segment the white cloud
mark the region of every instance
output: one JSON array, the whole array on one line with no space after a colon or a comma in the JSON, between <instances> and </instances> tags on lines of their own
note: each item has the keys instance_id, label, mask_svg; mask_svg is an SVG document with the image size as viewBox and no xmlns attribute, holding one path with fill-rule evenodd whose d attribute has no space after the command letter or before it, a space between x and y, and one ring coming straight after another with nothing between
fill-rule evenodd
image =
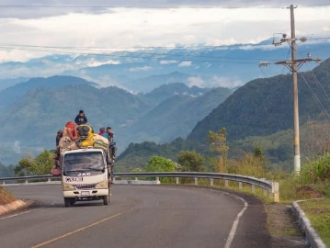
<instances>
[{"instance_id":1,"label":"white cloud","mask_svg":"<svg viewBox=\"0 0 330 248\"><path fill-rule=\"evenodd\" d=\"M177 65L180 67L188 67L192 65L192 62L190 61L183 61Z\"/></svg>"},{"instance_id":2,"label":"white cloud","mask_svg":"<svg viewBox=\"0 0 330 248\"><path fill-rule=\"evenodd\" d=\"M145 66L141 67L137 67L131 68L128 70L132 72L141 71L147 71L152 69L152 67L148 66Z\"/></svg>"},{"instance_id":3,"label":"white cloud","mask_svg":"<svg viewBox=\"0 0 330 248\"><path fill-rule=\"evenodd\" d=\"M193 86L202 87L200 88L209 87L221 87L232 88L243 85L243 84L244 83L237 79L231 79L223 77L214 76L209 78L203 78L199 76L195 76L193 77L189 77L188 80L188 84L190 87Z\"/></svg>"},{"instance_id":4,"label":"white cloud","mask_svg":"<svg viewBox=\"0 0 330 248\"><path fill-rule=\"evenodd\" d=\"M208 87L223 87L232 88L243 85L243 84L244 83L237 79L231 79L222 77L214 76L213 76L208 83Z\"/></svg>"},{"instance_id":5,"label":"white cloud","mask_svg":"<svg viewBox=\"0 0 330 248\"><path fill-rule=\"evenodd\" d=\"M330 31L330 27L329 26L326 26L322 27L323 32L324 31L328 31L326 32Z\"/></svg>"},{"instance_id":6,"label":"white cloud","mask_svg":"<svg viewBox=\"0 0 330 248\"><path fill-rule=\"evenodd\" d=\"M12 148L15 153L17 154L21 154L21 149L20 142L18 141L14 141Z\"/></svg>"},{"instance_id":7,"label":"white cloud","mask_svg":"<svg viewBox=\"0 0 330 248\"><path fill-rule=\"evenodd\" d=\"M203 87L205 86L205 82L201 77L195 76L197 77L189 77L188 80L188 86L193 87L191 86Z\"/></svg>"},{"instance_id":8,"label":"white cloud","mask_svg":"<svg viewBox=\"0 0 330 248\"><path fill-rule=\"evenodd\" d=\"M114 60L113 60L97 61L93 59L94 60L88 61L85 63L85 66L90 67L95 67L106 64L111 64L115 65L120 64L120 61Z\"/></svg>"},{"instance_id":9,"label":"white cloud","mask_svg":"<svg viewBox=\"0 0 330 248\"><path fill-rule=\"evenodd\" d=\"M107 12L94 14L90 13L70 13L59 16L54 16L32 19L18 19L14 18L0 19L0 33L5 34L1 38L1 43L17 43L44 46L106 47L108 52L119 50L126 50L133 47L158 46L173 46L177 44L190 45L201 44L212 45L221 45L252 42L256 43L271 37L274 32L289 32L289 10L279 8L240 8L226 9L217 7L211 8L195 8L184 7L180 8L161 8L157 9L143 8L113 8ZM297 33L321 35L329 35L328 26L325 25L330 22L329 7L322 8L299 8L295 9ZM49 49L41 48L37 49L23 48L26 50L16 57L16 61L21 61L32 54L36 57L48 51L53 53L56 49ZM87 49L66 49L65 51L71 53L95 52L95 50ZM194 1L190 5L199 4L203 2ZM57 49L56 53L64 49ZM176 5L175 1L170 4Z\"/></svg>"},{"instance_id":10,"label":"white cloud","mask_svg":"<svg viewBox=\"0 0 330 248\"><path fill-rule=\"evenodd\" d=\"M172 64L178 63L178 61L174 60L161 60L159 63L163 65Z\"/></svg>"},{"instance_id":11,"label":"white cloud","mask_svg":"<svg viewBox=\"0 0 330 248\"><path fill-rule=\"evenodd\" d=\"M1 50L1 47L0 49L0 63L8 62L12 61L19 62L26 62L30 60L31 59L41 56L49 55L50 53L45 52L43 53L38 53L38 55L37 55L32 51L23 51L14 49L10 50Z\"/></svg>"}]
</instances>

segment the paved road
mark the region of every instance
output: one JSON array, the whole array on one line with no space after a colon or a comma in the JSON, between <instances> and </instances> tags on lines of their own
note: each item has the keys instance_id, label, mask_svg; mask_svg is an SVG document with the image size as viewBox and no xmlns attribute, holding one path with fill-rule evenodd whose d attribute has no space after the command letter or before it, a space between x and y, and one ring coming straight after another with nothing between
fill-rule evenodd
<instances>
[{"instance_id":1,"label":"paved road","mask_svg":"<svg viewBox=\"0 0 330 248\"><path fill-rule=\"evenodd\" d=\"M129 247L174 247L182 248L207 247L270 247L270 238L266 231L266 217L260 202L246 198L246 202L220 191L205 188L161 186L142 186L114 185L112 192L112 197L110 206L103 206L101 201L87 202L80 202L69 208L64 208L60 185L12 187L7 188L20 198L37 200L37 206L14 215L0 216L0 247L57 247L116 247L120 248Z\"/></svg>"}]
</instances>

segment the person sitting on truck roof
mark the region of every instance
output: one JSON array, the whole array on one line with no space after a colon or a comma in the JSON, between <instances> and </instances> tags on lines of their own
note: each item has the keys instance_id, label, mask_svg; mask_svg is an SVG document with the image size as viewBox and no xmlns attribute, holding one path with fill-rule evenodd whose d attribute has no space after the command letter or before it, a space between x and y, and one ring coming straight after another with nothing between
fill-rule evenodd
<instances>
[{"instance_id":1,"label":"person sitting on truck roof","mask_svg":"<svg viewBox=\"0 0 330 248\"><path fill-rule=\"evenodd\" d=\"M103 127L102 126L99 130L101 131L97 134L104 137L108 139L108 133L105 132L105 128Z\"/></svg>"},{"instance_id":2,"label":"person sitting on truck roof","mask_svg":"<svg viewBox=\"0 0 330 248\"><path fill-rule=\"evenodd\" d=\"M80 110L78 115L76 116L75 121L75 122L77 125L86 124L87 122L88 121L86 116L83 110Z\"/></svg>"},{"instance_id":3,"label":"person sitting on truck roof","mask_svg":"<svg viewBox=\"0 0 330 248\"><path fill-rule=\"evenodd\" d=\"M109 143L114 141L114 135L112 131L111 127L107 127L106 129L107 137L109 141Z\"/></svg>"}]
</instances>

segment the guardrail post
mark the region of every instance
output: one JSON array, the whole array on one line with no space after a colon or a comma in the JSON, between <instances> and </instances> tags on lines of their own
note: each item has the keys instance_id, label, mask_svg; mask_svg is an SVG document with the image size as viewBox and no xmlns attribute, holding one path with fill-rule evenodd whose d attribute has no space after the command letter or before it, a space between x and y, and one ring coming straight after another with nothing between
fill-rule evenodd
<instances>
[{"instance_id":1,"label":"guardrail post","mask_svg":"<svg viewBox=\"0 0 330 248\"><path fill-rule=\"evenodd\" d=\"M25 180L25 184L28 184L28 180Z\"/></svg>"},{"instance_id":2,"label":"guardrail post","mask_svg":"<svg viewBox=\"0 0 330 248\"><path fill-rule=\"evenodd\" d=\"M113 177L113 182L117 181L116 180L116 177Z\"/></svg>"},{"instance_id":3,"label":"guardrail post","mask_svg":"<svg viewBox=\"0 0 330 248\"><path fill-rule=\"evenodd\" d=\"M239 182L239 190L242 190L242 182Z\"/></svg>"},{"instance_id":4,"label":"guardrail post","mask_svg":"<svg viewBox=\"0 0 330 248\"><path fill-rule=\"evenodd\" d=\"M228 188L228 180L225 180L225 187Z\"/></svg>"},{"instance_id":5,"label":"guardrail post","mask_svg":"<svg viewBox=\"0 0 330 248\"><path fill-rule=\"evenodd\" d=\"M139 180L138 179L138 177L135 177L135 181Z\"/></svg>"},{"instance_id":6,"label":"guardrail post","mask_svg":"<svg viewBox=\"0 0 330 248\"><path fill-rule=\"evenodd\" d=\"M267 190L263 188L263 195L266 196L267 194Z\"/></svg>"},{"instance_id":7,"label":"guardrail post","mask_svg":"<svg viewBox=\"0 0 330 248\"><path fill-rule=\"evenodd\" d=\"M278 202L280 201L279 196L279 183L277 182L273 182L272 185L272 191L274 199L274 202Z\"/></svg>"},{"instance_id":8,"label":"guardrail post","mask_svg":"<svg viewBox=\"0 0 330 248\"><path fill-rule=\"evenodd\" d=\"M51 178L48 178L47 182L51 182Z\"/></svg>"},{"instance_id":9,"label":"guardrail post","mask_svg":"<svg viewBox=\"0 0 330 248\"><path fill-rule=\"evenodd\" d=\"M210 186L212 186L213 188L214 184L214 179L212 177L210 180Z\"/></svg>"},{"instance_id":10,"label":"guardrail post","mask_svg":"<svg viewBox=\"0 0 330 248\"><path fill-rule=\"evenodd\" d=\"M160 178L158 177L156 177L156 180L157 184L160 184Z\"/></svg>"},{"instance_id":11,"label":"guardrail post","mask_svg":"<svg viewBox=\"0 0 330 248\"><path fill-rule=\"evenodd\" d=\"M252 184L251 186L251 190L254 194L255 192L255 185Z\"/></svg>"},{"instance_id":12,"label":"guardrail post","mask_svg":"<svg viewBox=\"0 0 330 248\"><path fill-rule=\"evenodd\" d=\"M198 185L198 178L195 178L195 185Z\"/></svg>"},{"instance_id":13,"label":"guardrail post","mask_svg":"<svg viewBox=\"0 0 330 248\"><path fill-rule=\"evenodd\" d=\"M176 184L179 184L179 177L176 177Z\"/></svg>"}]
</instances>

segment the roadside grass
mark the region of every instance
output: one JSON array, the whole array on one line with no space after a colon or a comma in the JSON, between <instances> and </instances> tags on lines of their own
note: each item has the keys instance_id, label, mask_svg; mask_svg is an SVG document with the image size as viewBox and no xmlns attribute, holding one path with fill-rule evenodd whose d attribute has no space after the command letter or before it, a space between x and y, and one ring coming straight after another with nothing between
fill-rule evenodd
<instances>
[{"instance_id":1,"label":"roadside grass","mask_svg":"<svg viewBox=\"0 0 330 248\"><path fill-rule=\"evenodd\" d=\"M302 202L299 203L299 204L312 224L312 225L320 236L324 242L327 246L328 247L330 247L330 198L325 198L327 199L310 200Z\"/></svg>"},{"instance_id":2,"label":"roadside grass","mask_svg":"<svg viewBox=\"0 0 330 248\"><path fill-rule=\"evenodd\" d=\"M16 200L17 199L4 188L0 186L0 205L5 204L11 203L12 202Z\"/></svg>"},{"instance_id":3,"label":"roadside grass","mask_svg":"<svg viewBox=\"0 0 330 248\"><path fill-rule=\"evenodd\" d=\"M280 188L280 194L281 202L291 203L297 200L307 200L299 203L299 204L315 229L327 246L330 247L330 154L326 154L314 160L310 161L302 166L302 169L299 175L289 174L286 177L279 180Z\"/></svg>"}]
</instances>

